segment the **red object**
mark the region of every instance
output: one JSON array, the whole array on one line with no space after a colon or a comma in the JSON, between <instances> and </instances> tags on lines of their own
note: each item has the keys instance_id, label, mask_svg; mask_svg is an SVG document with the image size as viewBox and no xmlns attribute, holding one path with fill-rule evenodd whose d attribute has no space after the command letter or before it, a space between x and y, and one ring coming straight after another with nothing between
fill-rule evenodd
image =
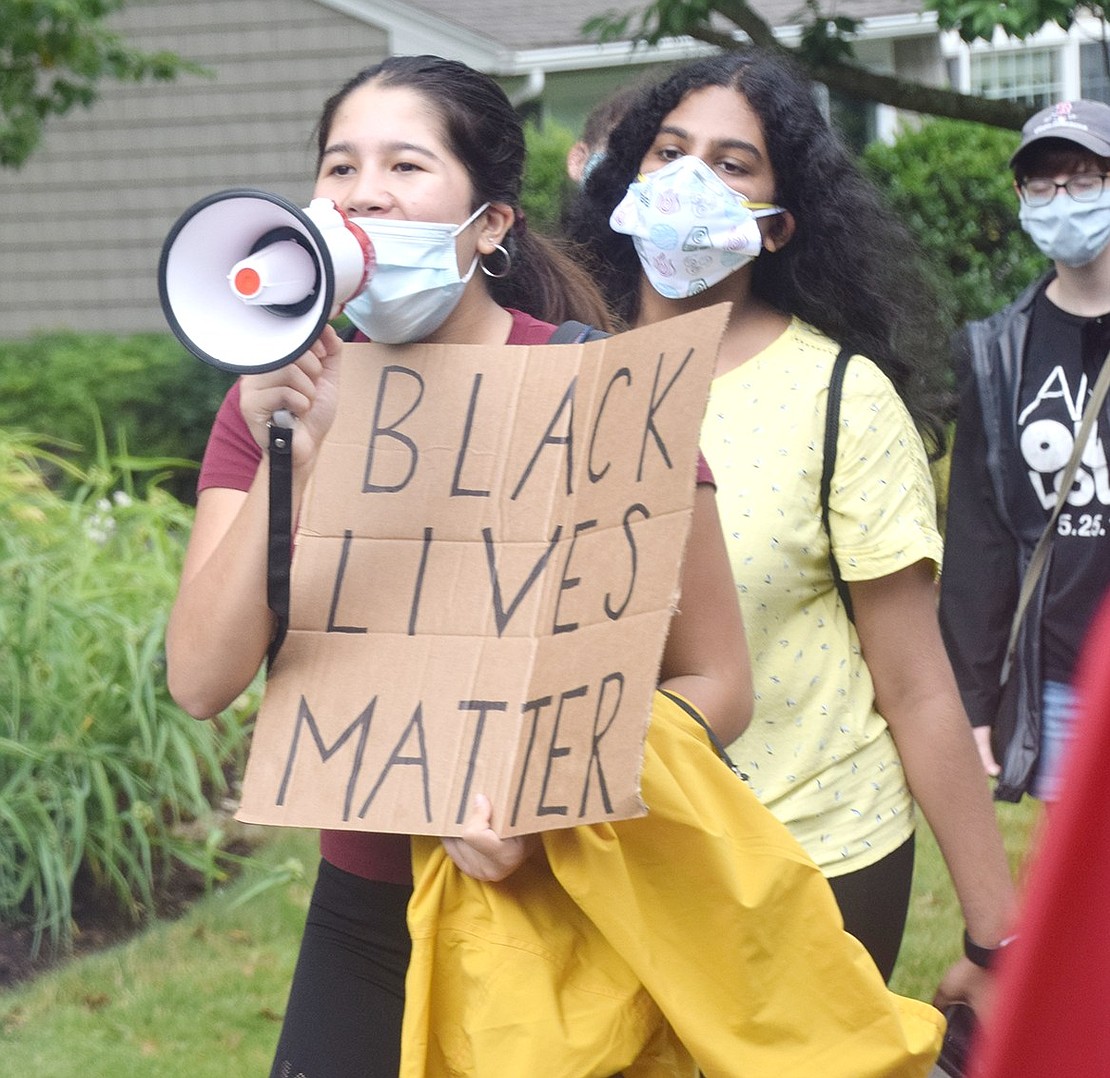
<instances>
[{"instance_id":1,"label":"red object","mask_svg":"<svg viewBox=\"0 0 1110 1078\"><path fill-rule=\"evenodd\" d=\"M341 214L346 228L355 238L359 244L363 256L364 270L362 277L357 287L350 295L356 295L364 289L376 270L376 253L372 241L362 228L354 224L340 207L336 206L336 210Z\"/></svg>"},{"instance_id":2,"label":"red object","mask_svg":"<svg viewBox=\"0 0 1110 1078\"><path fill-rule=\"evenodd\" d=\"M243 267L235 274L234 287L238 294L247 297L252 297L258 293L261 287L261 280L257 271L248 267Z\"/></svg>"},{"instance_id":3,"label":"red object","mask_svg":"<svg viewBox=\"0 0 1110 1078\"><path fill-rule=\"evenodd\" d=\"M970 1078L1078 1078L1110 1075L1110 811L1106 805L1110 769L1110 599L1108 595L1091 625L1077 668L1075 682L1079 700L1076 734L1063 765L1060 800L1051 806L1030 866L1015 929L1019 937L1004 951L999 963L995 1006L972 1050Z\"/></svg>"}]
</instances>

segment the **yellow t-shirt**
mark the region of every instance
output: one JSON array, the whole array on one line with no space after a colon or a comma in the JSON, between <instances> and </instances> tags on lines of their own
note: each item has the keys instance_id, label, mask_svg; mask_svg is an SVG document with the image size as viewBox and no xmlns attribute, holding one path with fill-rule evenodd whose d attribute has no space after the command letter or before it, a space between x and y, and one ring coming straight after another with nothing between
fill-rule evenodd
<instances>
[{"instance_id":1,"label":"yellow t-shirt","mask_svg":"<svg viewBox=\"0 0 1110 1078\"><path fill-rule=\"evenodd\" d=\"M718 503L752 657L756 709L750 728L730 749L735 763L746 773L757 796L780 818L828 876L840 875L874 863L901 845L913 831L913 805L892 736L875 706L873 686L855 630L838 599L828 560L829 543L820 518L820 487L827 392L837 344L796 318L785 333L758 355L714 381L702 433L702 449L716 478ZM837 459L830 497L830 525L841 574L847 581L876 579L925 559L941 562L941 541L936 525L935 496L924 447L909 414L891 383L871 361L857 355L848 363L841 405Z\"/></svg>"}]
</instances>

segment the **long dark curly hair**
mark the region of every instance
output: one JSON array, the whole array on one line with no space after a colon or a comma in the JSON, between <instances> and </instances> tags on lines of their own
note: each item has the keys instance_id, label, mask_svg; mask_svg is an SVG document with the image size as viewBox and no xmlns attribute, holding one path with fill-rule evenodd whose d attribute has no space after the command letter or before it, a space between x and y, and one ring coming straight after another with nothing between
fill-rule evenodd
<instances>
[{"instance_id":1,"label":"long dark curly hair","mask_svg":"<svg viewBox=\"0 0 1110 1078\"><path fill-rule=\"evenodd\" d=\"M792 212L797 226L791 241L775 253L764 251L753 263L752 290L756 296L785 313L799 317L841 344L873 360L895 384L933 455L943 454L951 408L947 361L947 335L912 238L859 169L818 108L812 83L788 58L753 48L704 58L682 66L637 97L610 134L607 152L570 208L567 226L568 237L585 247L611 307L630 325L639 315L641 266L630 237L610 230L608 218L634 178L663 121L689 92L711 86L731 88L742 94L760 119L776 183L775 202Z\"/></svg>"}]
</instances>

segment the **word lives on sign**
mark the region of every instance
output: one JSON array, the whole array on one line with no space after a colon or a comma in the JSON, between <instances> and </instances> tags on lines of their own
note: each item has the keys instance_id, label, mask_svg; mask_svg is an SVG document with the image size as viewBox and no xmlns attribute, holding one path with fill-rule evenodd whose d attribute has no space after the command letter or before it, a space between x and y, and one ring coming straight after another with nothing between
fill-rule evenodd
<instances>
[{"instance_id":1,"label":"word lives on sign","mask_svg":"<svg viewBox=\"0 0 1110 1078\"><path fill-rule=\"evenodd\" d=\"M537 346L345 345L337 411L300 508L291 575L291 613L288 632L270 671L245 774L239 820L268 824L436 835L458 834L476 793L490 797L494 829L509 835L643 815L639 784L645 736L692 513L700 428L728 304L587 344Z\"/></svg>"}]
</instances>

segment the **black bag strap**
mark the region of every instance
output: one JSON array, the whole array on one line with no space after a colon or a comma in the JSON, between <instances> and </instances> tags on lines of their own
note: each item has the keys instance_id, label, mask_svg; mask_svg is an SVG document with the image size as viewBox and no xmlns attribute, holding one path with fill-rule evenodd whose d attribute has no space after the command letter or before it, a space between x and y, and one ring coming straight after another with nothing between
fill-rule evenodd
<instances>
[{"instance_id":1,"label":"black bag strap","mask_svg":"<svg viewBox=\"0 0 1110 1078\"><path fill-rule=\"evenodd\" d=\"M834 363L828 390L820 495L822 525L829 539L829 556L831 572L837 591L849 617L854 620L852 604L849 590L841 575L833 550L832 537L829 522L829 500L836 461L841 398L846 367L852 353L846 348L841 348Z\"/></svg>"},{"instance_id":2,"label":"black bag strap","mask_svg":"<svg viewBox=\"0 0 1110 1078\"><path fill-rule=\"evenodd\" d=\"M289 623L292 526L292 450L293 428L272 421L269 428L269 510L267 576L267 604L277 618L276 630L268 651L267 660L272 664L285 637Z\"/></svg>"},{"instance_id":3,"label":"black bag strap","mask_svg":"<svg viewBox=\"0 0 1110 1078\"><path fill-rule=\"evenodd\" d=\"M746 782L749 776L741 771L731 758L722 742L701 714L684 698L666 689L658 690L679 707L701 727L707 735L711 745L717 754L733 773Z\"/></svg>"},{"instance_id":4,"label":"black bag strap","mask_svg":"<svg viewBox=\"0 0 1110 1078\"><path fill-rule=\"evenodd\" d=\"M567 320L558 325L547 342L549 344L578 344L606 338L612 335L588 324L572 320Z\"/></svg>"}]
</instances>

